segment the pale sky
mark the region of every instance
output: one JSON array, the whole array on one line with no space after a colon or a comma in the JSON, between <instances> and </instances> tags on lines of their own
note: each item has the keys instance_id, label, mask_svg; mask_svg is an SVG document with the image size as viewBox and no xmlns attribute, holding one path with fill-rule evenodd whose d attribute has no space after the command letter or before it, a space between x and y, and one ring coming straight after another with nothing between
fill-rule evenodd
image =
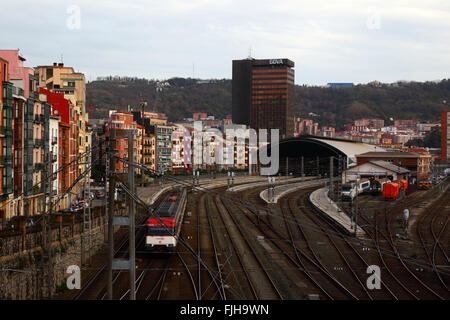
<instances>
[{"instance_id":1,"label":"pale sky","mask_svg":"<svg viewBox=\"0 0 450 320\"><path fill-rule=\"evenodd\" d=\"M296 84L323 85L329 82L344 82L365 83L375 80L390 82L400 80L431 81L450 77L450 0L402 1L270 0L247 1L243 0L139 0L117 1L113 0L67 1L32 0L26 1L15 0L2 3L2 17L0 21L0 49L20 49L26 60L26 67L60 62L62 54L64 63L86 74L88 80L94 80L97 76L116 75L163 79L174 77L232 78L231 60L245 58L250 54L255 58L289 58L295 62Z\"/></svg>"}]
</instances>

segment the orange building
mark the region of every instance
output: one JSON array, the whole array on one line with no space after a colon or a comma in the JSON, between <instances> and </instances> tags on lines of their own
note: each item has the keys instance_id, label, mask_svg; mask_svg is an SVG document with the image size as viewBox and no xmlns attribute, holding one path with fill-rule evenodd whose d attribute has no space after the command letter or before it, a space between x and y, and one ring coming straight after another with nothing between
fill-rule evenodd
<instances>
[{"instance_id":1,"label":"orange building","mask_svg":"<svg viewBox=\"0 0 450 320\"><path fill-rule=\"evenodd\" d=\"M110 129L117 129L126 130L137 129L137 125L134 121L132 113L127 111L111 111L110 114L109 121L106 127L106 131L108 135ZM116 140L116 146L117 156L122 159L127 158L128 150L128 140L125 136L124 138L118 137ZM120 161L116 161L116 171L119 173L125 173L124 163Z\"/></svg>"}]
</instances>

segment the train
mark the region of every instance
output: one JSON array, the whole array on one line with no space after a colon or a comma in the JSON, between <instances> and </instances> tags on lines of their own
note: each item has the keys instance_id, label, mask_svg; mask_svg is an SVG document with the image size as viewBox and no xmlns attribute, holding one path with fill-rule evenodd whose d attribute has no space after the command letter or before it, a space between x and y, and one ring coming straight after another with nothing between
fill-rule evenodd
<instances>
[{"instance_id":1,"label":"train","mask_svg":"<svg viewBox=\"0 0 450 320\"><path fill-rule=\"evenodd\" d=\"M343 185L341 189L342 199L344 200L348 200L353 201L354 198L359 195L370 190L371 183L369 179L364 178L354 182L348 183Z\"/></svg>"},{"instance_id":2,"label":"train","mask_svg":"<svg viewBox=\"0 0 450 320\"><path fill-rule=\"evenodd\" d=\"M397 199L399 195L400 185L399 183L391 182L392 183L388 183L383 186L383 190L382 192L384 201L385 200L395 200Z\"/></svg>"},{"instance_id":3,"label":"train","mask_svg":"<svg viewBox=\"0 0 450 320\"><path fill-rule=\"evenodd\" d=\"M178 187L168 193L158 207L146 221L146 229L145 249L149 251L166 251L168 252L175 251L177 244L186 206L187 194L186 188Z\"/></svg>"},{"instance_id":4,"label":"train","mask_svg":"<svg viewBox=\"0 0 450 320\"><path fill-rule=\"evenodd\" d=\"M386 184L391 182L392 181L388 178L378 178L380 179L375 179L371 181L371 183L370 190L373 195L381 194L383 190L383 186Z\"/></svg>"}]
</instances>

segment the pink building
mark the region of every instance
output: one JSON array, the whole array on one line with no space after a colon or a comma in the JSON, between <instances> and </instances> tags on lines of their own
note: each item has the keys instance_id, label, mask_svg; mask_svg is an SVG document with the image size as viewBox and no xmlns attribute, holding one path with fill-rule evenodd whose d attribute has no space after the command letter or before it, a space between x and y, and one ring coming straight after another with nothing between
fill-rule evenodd
<instances>
[{"instance_id":1,"label":"pink building","mask_svg":"<svg viewBox=\"0 0 450 320\"><path fill-rule=\"evenodd\" d=\"M24 66L24 62L26 59L20 55L19 50L0 50L0 57L8 61L9 63L9 77L10 81L14 83L14 86L22 88L24 91L24 97L29 98L30 87L32 87L32 81L34 73L33 69ZM33 88L30 89L33 90Z\"/></svg>"}]
</instances>

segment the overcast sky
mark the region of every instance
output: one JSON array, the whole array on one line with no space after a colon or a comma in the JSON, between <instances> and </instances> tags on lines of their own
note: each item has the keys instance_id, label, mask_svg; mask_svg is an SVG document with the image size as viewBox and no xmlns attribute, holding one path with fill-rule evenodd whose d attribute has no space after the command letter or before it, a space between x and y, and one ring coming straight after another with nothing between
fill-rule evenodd
<instances>
[{"instance_id":1,"label":"overcast sky","mask_svg":"<svg viewBox=\"0 0 450 320\"><path fill-rule=\"evenodd\" d=\"M88 80L107 75L123 75L162 79L174 77L219 78L232 78L231 60L245 58L250 54L255 58L289 58L295 62L296 84L324 85L328 82L346 82L365 83L375 80L390 82L401 80L423 81L450 78L450 0L397 1L293 0L139 0L117 1L113 0L65 1L32 0L26 1L15 0L2 2L0 25L0 49L20 49L26 60L27 67L59 62L62 54L64 63L86 74Z\"/></svg>"}]
</instances>

